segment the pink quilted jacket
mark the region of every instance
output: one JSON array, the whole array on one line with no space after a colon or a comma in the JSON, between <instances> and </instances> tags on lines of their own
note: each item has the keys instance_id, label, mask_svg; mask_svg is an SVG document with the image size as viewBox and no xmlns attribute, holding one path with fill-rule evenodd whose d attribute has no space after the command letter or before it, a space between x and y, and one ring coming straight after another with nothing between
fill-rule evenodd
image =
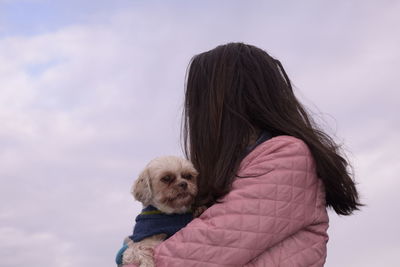
<instances>
[{"instance_id":1,"label":"pink quilted jacket","mask_svg":"<svg viewBox=\"0 0 400 267\"><path fill-rule=\"evenodd\" d=\"M155 258L156 266L250 266L309 267L323 266L326 258L326 246L328 239L327 230L329 221L325 205L325 193L322 181L317 178L313 157L304 142L296 138L288 136L278 136L259 145L242 161L238 172L238 176L252 176L248 178L239 178L234 181L231 192L225 196L220 204L215 204L174 235L155 248ZM124 265L130 267L134 265Z\"/></svg>"}]
</instances>

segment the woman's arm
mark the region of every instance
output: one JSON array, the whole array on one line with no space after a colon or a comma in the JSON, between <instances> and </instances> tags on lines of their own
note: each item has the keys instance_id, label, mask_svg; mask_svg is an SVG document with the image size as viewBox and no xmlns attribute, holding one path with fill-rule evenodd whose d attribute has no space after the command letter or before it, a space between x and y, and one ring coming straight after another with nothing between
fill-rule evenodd
<instances>
[{"instance_id":1,"label":"woman's arm","mask_svg":"<svg viewBox=\"0 0 400 267\"><path fill-rule=\"evenodd\" d=\"M280 136L272 139L261 144L243 160L239 172L240 176L254 176L249 178L236 179L232 186L232 191L222 199L222 203L214 205L205 211L200 217L195 219L173 236L155 248L155 258L156 266L243 266L266 250L310 224L316 219L317 199L325 196L318 195L318 182L312 157L307 147L301 140L286 136Z\"/></svg>"}]
</instances>

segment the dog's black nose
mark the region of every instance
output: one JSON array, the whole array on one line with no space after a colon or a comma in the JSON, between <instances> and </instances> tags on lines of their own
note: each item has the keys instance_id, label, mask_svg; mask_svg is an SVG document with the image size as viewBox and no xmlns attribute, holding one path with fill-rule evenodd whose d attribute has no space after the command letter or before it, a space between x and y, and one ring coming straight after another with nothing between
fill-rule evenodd
<instances>
[{"instance_id":1,"label":"dog's black nose","mask_svg":"<svg viewBox=\"0 0 400 267\"><path fill-rule=\"evenodd\" d=\"M180 187L184 189L187 189L188 185L187 182L183 181L184 182L181 182L177 185Z\"/></svg>"}]
</instances>

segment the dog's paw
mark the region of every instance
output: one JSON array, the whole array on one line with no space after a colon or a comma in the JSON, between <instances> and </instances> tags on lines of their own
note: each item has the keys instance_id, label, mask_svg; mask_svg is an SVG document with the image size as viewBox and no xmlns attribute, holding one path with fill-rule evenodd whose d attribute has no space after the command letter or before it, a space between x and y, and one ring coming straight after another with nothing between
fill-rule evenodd
<instances>
[{"instance_id":1,"label":"dog's paw","mask_svg":"<svg viewBox=\"0 0 400 267\"><path fill-rule=\"evenodd\" d=\"M155 267L155 265L153 261L152 260L150 261L142 261L140 265L138 266L141 267Z\"/></svg>"},{"instance_id":2,"label":"dog's paw","mask_svg":"<svg viewBox=\"0 0 400 267\"><path fill-rule=\"evenodd\" d=\"M140 263L138 252L138 249L136 245L131 245L134 243L130 244L129 244L128 248L125 250L122 256L122 262L124 265L127 264L134 264L139 265Z\"/></svg>"},{"instance_id":3,"label":"dog's paw","mask_svg":"<svg viewBox=\"0 0 400 267\"><path fill-rule=\"evenodd\" d=\"M154 267L153 254L154 256L154 247L150 245L143 242L131 242L128 244L128 248L124 251L122 258L122 263L125 264L135 264L139 266L140 267Z\"/></svg>"},{"instance_id":4,"label":"dog's paw","mask_svg":"<svg viewBox=\"0 0 400 267\"><path fill-rule=\"evenodd\" d=\"M149 246L143 246L142 244L140 251L141 253L140 258L140 262L139 267L154 267L155 265L153 257L154 253L154 251L153 247Z\"/></svg>"}]
</instances>

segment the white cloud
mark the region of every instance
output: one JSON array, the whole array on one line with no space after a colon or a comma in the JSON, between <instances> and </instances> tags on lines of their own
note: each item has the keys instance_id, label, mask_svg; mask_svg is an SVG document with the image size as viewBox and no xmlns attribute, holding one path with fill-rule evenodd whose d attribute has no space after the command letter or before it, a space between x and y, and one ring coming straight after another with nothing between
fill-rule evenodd
<instances>
[{"instance_id":1,"label":"white cloud","mask_svg":"<svg viewBox=\"0 0 400 267\"><path fill-rule=\"evenodd\" d=\"M18 266L32 266L32 264L36 266L53 266L68 267L76 266L73 255L71 253L71 244L59 238L52 233L44 232L28 232L18 229L9 227L9 228L2 227L4 228L0 228L0 238L2 241L0 244L0 255L2 259L2 266L7 266L11 267Z\"/></svg>"}]
</instances>

